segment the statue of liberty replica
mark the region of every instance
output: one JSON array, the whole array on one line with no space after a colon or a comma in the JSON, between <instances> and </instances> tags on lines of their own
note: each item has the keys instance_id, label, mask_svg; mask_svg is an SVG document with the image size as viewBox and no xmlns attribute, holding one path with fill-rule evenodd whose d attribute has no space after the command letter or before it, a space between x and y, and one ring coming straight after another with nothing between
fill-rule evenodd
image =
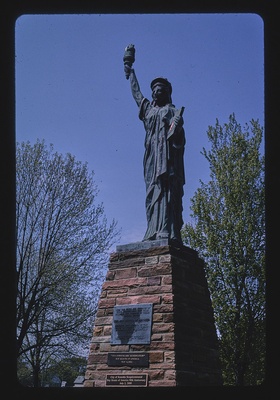
<instances>
[{"instance_id":1,"label":"statue of liberty replica","mask_svg":"<svg viewBox=\"0 0 280 400\"><path fill-rule=\"evenodd\" d=\"M135 60L135 50L134 45L130 45L125 48L124 61L124 69L126 78L130 80L132 95L139 109L139 118L143 121L145 132L145 150L143 163L144 167L144 178L146 186L146 206L147 228L143 241L149 240L168 239L168 243L178 247L182 247L181 230L183 224L182 213L183 209L182 205L183 187L185 183L184 164L183 160L185 143L185 135L182 115L185 108L177 109L172 102L172 85L166 78L158 77L151 81L152 101L148 100L142 93L134 70L132 65Z\"/></svg>"}]
</instances>

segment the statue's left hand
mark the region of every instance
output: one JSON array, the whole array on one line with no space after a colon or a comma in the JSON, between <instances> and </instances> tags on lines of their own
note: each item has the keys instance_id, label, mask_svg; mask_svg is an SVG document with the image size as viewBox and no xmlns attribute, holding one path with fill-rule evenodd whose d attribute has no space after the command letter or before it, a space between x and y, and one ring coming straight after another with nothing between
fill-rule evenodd
<instances>
[{"instance_id":1,"label":"statue's left hand","mask_svg":"<svg viewBox=\"0 0 280 400\"><path fill-rule=\"evenodd\" d=\"M183 117L179 115L175 115L173 120L176 126L180 128L183 126L184 122Z\"/></svg>"}]
</instances>

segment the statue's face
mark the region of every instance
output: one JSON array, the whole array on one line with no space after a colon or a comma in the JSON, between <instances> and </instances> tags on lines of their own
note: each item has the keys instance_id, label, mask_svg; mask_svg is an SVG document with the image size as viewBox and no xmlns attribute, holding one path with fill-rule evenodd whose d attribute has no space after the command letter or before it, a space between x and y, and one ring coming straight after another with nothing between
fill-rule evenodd
<instances>
[{"instance_id":1,"label":"statue's face","mask_svg":"<svg viewBox=\"0 0 280 400\"><path fill-rule=\"evenodd\" d=\"M170 95L169 88L165 85L158 83L153 87L152 96L153 99L156 105L161 106L163 106L169 103L170 101Z\"/></svg>"}]
</instances>

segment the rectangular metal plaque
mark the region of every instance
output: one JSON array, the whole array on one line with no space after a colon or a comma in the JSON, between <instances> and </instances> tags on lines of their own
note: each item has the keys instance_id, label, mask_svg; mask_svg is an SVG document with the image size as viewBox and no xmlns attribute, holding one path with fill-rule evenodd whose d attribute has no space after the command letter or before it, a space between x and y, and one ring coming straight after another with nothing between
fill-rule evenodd
<instances>
[{"instance_id":1,"label":"rectangular metal plaque","mask_svg":"<svg viewBox=\"0 0 280 400\"><path fill-rule=\"evenodd\" d=\"M106 386L147 386L147 378L148 378L147 374L107 374L106 377Z\"/></svg>"},{"instance_id":2,"label":"rectangular metal plaque","mask_svg":"<svg viewBox=\"0 0 280 400\"><path fill-rule=\"evenodd\" d=\"M113 314L112 332L111 339L111 344L150 344L151 337L152 315L152 303L145 303L147 304L123 305L114 307Z\"/></svg>"},{"instance_id":3,"label":"rectangular metal plaque","mask_svg":"<svg viewBox=\"0 0 280 400\"><path fill-rule=\"evenodd\" d=\"M110 352L109 354L108 352L108 357L107 362L108 366L121 366L142 367L148 367L149 365L149 354L145 352Z\"/></svg>"}]
</instances>

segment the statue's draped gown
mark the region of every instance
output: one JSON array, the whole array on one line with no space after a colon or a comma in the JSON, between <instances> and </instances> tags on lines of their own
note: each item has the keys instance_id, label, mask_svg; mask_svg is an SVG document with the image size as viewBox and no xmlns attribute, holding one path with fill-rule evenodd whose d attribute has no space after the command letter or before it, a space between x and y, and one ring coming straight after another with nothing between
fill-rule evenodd
<instances>
[{"instance_id":1,"label":"statue's draped gown","mask_svg":"<svg viewBox=\"0 0 280 400\"><path fill-rule=\"evenodd\" d=\"M170 125L170 121L177 111L173 104L168 104L162 107L153 106L148 99L143 98L139 110L139 118L143 121L146 132L145 142L144 165L144 176L146 187L146 205L147 229L143 240L151 240L163 238L167 238L181 242L181 238L180 231L183 225L182 214L183 206L182 208L183 186L185 182L183 159L184 153L185 138L184 129L182 128L168 140L167 135Z\"/></svg>"}]
</instances>

